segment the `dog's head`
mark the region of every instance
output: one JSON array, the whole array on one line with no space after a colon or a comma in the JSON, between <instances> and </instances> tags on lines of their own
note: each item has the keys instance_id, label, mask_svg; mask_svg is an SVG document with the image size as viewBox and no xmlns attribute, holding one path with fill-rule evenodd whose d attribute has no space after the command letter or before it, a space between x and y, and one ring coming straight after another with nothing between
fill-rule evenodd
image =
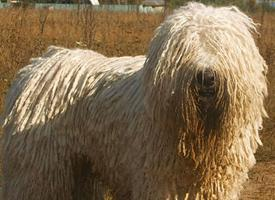
<instances>
[{"instance_id":1,"label":"dog's head","mask_svg":"<svg viewBox=\"0 0 275 200\"><path fill-rule=\"evenodd\" d=\"M154 120L161 121L163 125L167 122L174 127L181 127L181 131L193 138L202 137L204 141L210 135L215 135L227 142L244 134L241 130L252 126L251 131L258 130L262 122L262 116L266 115L263 105L264 98L267 94L266 77L267 67L254 42L253 35L256 31L254 21L234 7L215 8L196 3L191 3L179 9L169 16L157 30L149 48L144 70L144 81L145 103L148 112Z\"/></svg>"}]
</instances>

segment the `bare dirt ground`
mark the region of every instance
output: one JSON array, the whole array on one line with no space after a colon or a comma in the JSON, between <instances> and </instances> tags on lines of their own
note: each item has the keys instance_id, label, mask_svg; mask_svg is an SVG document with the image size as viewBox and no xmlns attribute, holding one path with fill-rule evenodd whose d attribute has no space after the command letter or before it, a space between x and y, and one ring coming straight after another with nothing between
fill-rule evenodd
<instances>
[{"instance_id":1,"label":"bare dirt ground","mask_svg":"<svg viewBox=\"0 0 275 200\"><path fill-rule=\"evenodd\" d=\"M275 200L275 160L271 161L258 162L249 175L250 179L248 181L244 186L244 190L241 194L241 200Z\"/></svg>"}]
</instances>

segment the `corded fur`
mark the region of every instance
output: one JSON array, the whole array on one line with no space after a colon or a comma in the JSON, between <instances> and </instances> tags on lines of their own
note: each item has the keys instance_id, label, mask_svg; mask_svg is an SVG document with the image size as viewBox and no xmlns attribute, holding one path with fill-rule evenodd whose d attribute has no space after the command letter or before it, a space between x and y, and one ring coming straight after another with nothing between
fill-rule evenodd
<instances>
[{"instance_id":1,"label":"corded fur","mask_svg":"<svg viewBox=\"0 0 275 200\"><path fill-rule=\"evenodd\" d=\"M257 131L262 128L262 119L266 114L263 104L267 92L266 79L267 67L256 46L252 36L256 30L254 22L235 7L212 8L196 3L191 3L186 6L178 9L157 29L151 43L147 56L108 58L92 51L51 47L44 56L33 60L31 64L20 70L7 96L4 117L4 176L3 195L6 200L87 199L91 198L100 199L103 188L110 188L115 199L149 200L202 199L216 199L227 200L238 199L242 185L248 177L247 172L255 163L254 153L261 142ZM198 72L207 69L213 70L217 76L218 84L213 108L217 114L201 112L198 101L199 97L194 80ZM77 173L78 168L86 173ZM80 179L80 185L75 179Z\"/></svg>"}]
</instances>

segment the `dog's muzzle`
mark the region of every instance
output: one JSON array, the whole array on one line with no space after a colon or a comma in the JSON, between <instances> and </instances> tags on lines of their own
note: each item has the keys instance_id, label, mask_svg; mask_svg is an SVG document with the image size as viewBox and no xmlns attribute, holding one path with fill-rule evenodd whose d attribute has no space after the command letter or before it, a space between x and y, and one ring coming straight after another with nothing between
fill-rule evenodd
<instances>
[{"instance_id":1,"label":"dog's muzzle","mask_svg":"<svg viewBox=\"0 0 275 200\"><path fill-rule=\"evenodd\" d=\"M216 87L217 85L217 81L216 76L214 71L210 69L206 69L202 71L199 71L196 76L197 87L198 89L198 93L201 98L210 98L215 96Z\"/></svg>"},{"instance_id":2,"label":"dog's muzzle","mask_svg":"<svg viewBox=\"0 0 275 200\"><path fill-rule=\"evenodd\" d=\"M222 112L223 107L217 106L218 89L219 89L220 80L217 74L214 70L207 68L205 69L197 72L196 76L195 77L197 96L197 103L200 113L199 111L200 116L204 123L205 129L206 130L211 130L215 129L219 126L220 122L219 120Z\"/></svg>"}]
</instances>

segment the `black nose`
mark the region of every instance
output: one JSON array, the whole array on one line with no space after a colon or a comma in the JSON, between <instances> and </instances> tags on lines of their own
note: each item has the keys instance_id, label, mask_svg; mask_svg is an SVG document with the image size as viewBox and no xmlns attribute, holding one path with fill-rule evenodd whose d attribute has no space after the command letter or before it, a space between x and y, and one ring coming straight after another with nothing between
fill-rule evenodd
<instances>
[{"instance_id":1,"label":"black nose","mask_svg":"<svg viewBox=\"0 0 275 200\"><path fill-rule=\"evenodd\" d=\"M204 69L206 70L200 71L197 73L197 81L200 86L204 88L210 88L214 86L215 84L215 74L212 70L208 69Z\"/></svg>"}]
</instances>

